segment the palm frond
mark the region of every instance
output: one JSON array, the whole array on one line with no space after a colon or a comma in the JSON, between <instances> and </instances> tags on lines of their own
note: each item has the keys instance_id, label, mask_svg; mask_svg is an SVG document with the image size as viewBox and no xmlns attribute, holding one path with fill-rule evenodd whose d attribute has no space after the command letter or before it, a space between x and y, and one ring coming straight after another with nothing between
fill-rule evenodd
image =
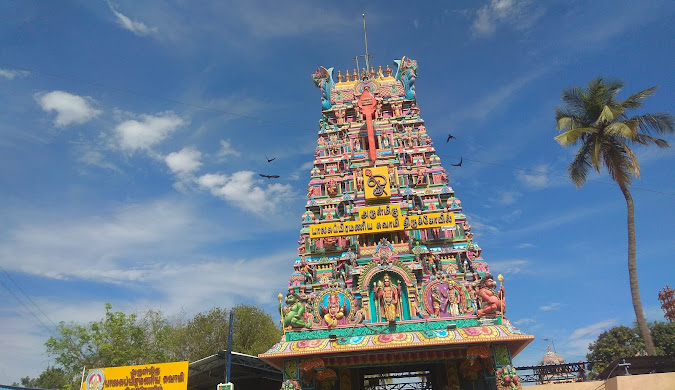
<instances>
[{"instance_id":1,"label":"palm frond","mask_svg":"<svg viewBox=\"0 0 675 390\"><path fill-rule=\"evenodd\" d=\"M631 109L640 108L643 104L642 100L652 95L659 86L654 86L649 88L631 95L619 104L626 109Z\"/></svg>"},{"instance_id":2,"label":"palm frond","mask_svg":"<svg viewBox=\"0 0 675 390\"><path fill-rule=\"evenodd\" d=\"M647 114L631 117L630 120L635 120L639 124L639 128L642 133L649 134L671 134L675 132L675 120L671 114L667 113L658 113L654 114Z\"/></svg>"},{"instance_id":3,"label":"palm frond","mask_svg":"<svg viewBox=\"0 0 675 390\"><path fill-rule=\"evenodd\" d=\"M584 93L578 86L572 86L574 87L569 87L563 90L561 97L562 101L567 105L574 114L585 113Z\"/></svg>"},{"instance_id":4,"label":"palm frond","mask_svg":"<svg viewBox=\"0 0 675 390\"><path fill-rule=\"evenodd\" d=\"M580 116L576 113L566 107L562 108L559 107L555 109L555 116L557 128L559 131L566 130L578 127L586 127L590 125L589 121L585 118Z\"/></svg>"},{"instance_id":5,"label":"palm frond","mask_svg":"<svg viewBox=\"0 0 675 390\"><path fill-rule=\"evenodd\" d=\"M590 156L593 143L587 140L580 148L575 157L568 167L568 175L577 188L581 188L585 184L588 172L591 167Z\"/></svg>"},{"instance_id":6,"label":"palm frond","mask_svg":"<svg viewBox=\"0 0 675 390\"><path fill-rule=\"evenodd\" d=\"M622 139L616 142L621 144L626 155L628 157L629 163L626 168L632 175L638 178L640 177L640 165L635 154L632 150Z\"/></svg>"},{"instance_id":7,"label":"palm frond","mask_svg":"<svg viewBox=\"0 0 675 390\"><path fill-rule=\"evenodd\" d=\"M628 121L610 123L605 129L605 133L610 136L617 136L628 139L632 140L637 134L638 125L637 121L626 120Z\"/></svg>"},{"instance_id":8,"label":"palm frond","mask_svg":"<svg viewBox=\"0 0 675 390\"><path fill-rule=\"evenodd\" d=\"M592 166L596 169L597 173L601 171L601 164L600 164L602 157L603 152L602 145L602 138L598 136L594 136L591 140L593 144L593 149L591 155L591 160Z\"/></svg>"},{"instance_id":9,"label":"palm frond","mask_svg":"<svg viewBox=\"0 0 675 390\"><path fill-rule=\"evenodd\" d=\"M554 138L561 146L565 146L572 145L576 144L581 137L583 139L585 135L591 134L597 132L597 129L593 127L584 127L582 128L574 128L563 132Z\"/></svg>"},{"instance_id":10,"label":"palm frond","mask_svg":"<svg viewBox=\"0 0 675 390\"><path fill-rule=\"evenodd\" d=\"M603 162L611 178L620 185L630 185L631 181L631 174L635 171L639 172L639 166L635 168L631 166L634 161L630 156L632 152L630 149L615 138L605 138L602 143L602 150Z\"/></svg>"},{"instance_id":11,"label":"palm frond","mask_svg":"<svg viewBox=\"0 0 675 390\"><path fill-rule=\"evenodd\" d=\"M600 114L596 121L597 124L603 123L603 122L607 123L612 122L615 118L615 110L611 109L608 105L604 105Z\"/></svg>"},{"instance_id":12,"label":"palm frond","mask_svg":"<svg viewBox=\"0 0 675 390\"><path fill-rule=\"evenodd\" d=\"M633 141L638 143L642 145L646 145L653 144L660 148L669 148L670 146L666 140L654 137L645 134L641 134L637 133L634 138Z\"/></svg>"}]
</instances>

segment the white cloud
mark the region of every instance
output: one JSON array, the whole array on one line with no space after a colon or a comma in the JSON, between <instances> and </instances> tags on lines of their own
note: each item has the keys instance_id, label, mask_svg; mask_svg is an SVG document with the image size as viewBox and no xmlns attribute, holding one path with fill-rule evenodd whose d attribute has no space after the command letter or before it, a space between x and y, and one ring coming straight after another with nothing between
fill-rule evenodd
<instances>
[{"instance_id":1,"label":"white cloud","mask_svg":"<svg viewBox=\"0 0 675 390\"><path fill-rule=\"evenodd\" d=\"M494 199L494 201L501 205L509 205L514 204L521 195L519 192L511 191L505 191L500 193L496 199Z\"/></svg>"},{"instance_id":2,"label":"white cloud","mask_svg":"<svg viewBox=\"0 0 675 390\"><path fill-rule=\"evenodd\" d=\"M575 329L569 337L566 348L570 355L584 355L588 352L588 348L591 343L595 342L600 333L617 324L617 319L614 318L605 320L583 327Z\"/></svg>"},{"instance_id":3,"label":"white cloud","mask_svg":"<svg viewBox=\"0 0 675 390\"><path fill-rule=\"evenodd\" d=\"M150 115L141 115L142 121L132 120L128 120L116 125L115 130L120 148L126 150L133 152L140 149L144 150L148 150L153 146L161 142L177 129L185 124L184 120L171 112L160 113L156 116Z\"/></svg>"},{"instance_id":4,"label":"white cloud","mask_svg":"<svg viewBox=\"0 0 675 390\"><path fill-rule=\"evenodd\" d=\"M217 155L220 158L224 158L228 156L239 156L240 154L239 152L232 147L230 140L221 140L220 143L221 147Z\"/></svg>"},{"instance_id":5,"label":"white cloud","mask_svg":"<svg viewBox=\"0 0 675 390\"><path fill-rule=\"evenodd\" d=\"M16 78L27 77L30 73L30 72L22 70L18 70L4 69L0 68L0 76L9 80L12 80Z\"/></svg>"},{"instance_id":6,"label":"white cloud","mask_svg":"<svg viewBox=\"0 0 675 390\"><path fill-rule=\"evenodd\" d=\"M56 212L22 216L23 223L9 230L0 241L0 258L9 259L3 266L26 273L56 279L78 279L112 283L119 283L142 278L146 267L153 266L160 257L164 261L177 253L188 253L195 247L206 241L212 240L220 229L203 220L192 215L191 207L185 203L169 200L160 200L152 202L130 204L108 211L102 211L97 215L82 218L64 217ZM101 273L91 273L92 269L106 269ZM141 260L149 256L147 265Z\"/></svg>"},{"instance_id":7,"label":"white cloud","mask_svg":"<svg viewBox=\"0 0 675 390\"><path fill-rule=\"evenodd\" d=\"M82 151L82 155L77 160L88 165L96 166L120 173L123 171L119 167L110 161L106 161L105 157L102 152L98 150L90 148L85 147Z\"/></svg>"},{"instance_id":8,"label":"white cloud","mask_svg":"<svg viewBox=\"0 0 675 390\"><path fill-rule=\"evenodd\" d=\"M543 311L550 311L557 310L560 308L561 304L557 302L553 302L547 305L540 306L539 309Z\"/></svg>"},{"instance_id":9,"label":"white cloud","mask_svg":"<svg viewBox=\"0 0 675 390\"><path fill-rule=\"evenodd\" d=\"M232 203L236 206L243 209L257 214L263 216L275 211L277 206L284 197L288 197L292 190L292 186L276 183L264 185L260 185L261 180L256 180L257 174L251 171L239 171L230 175L214 174L207 174L197 178L197 183L202 187L209 190L212 194Z\"/></svg>"},{"instance_id":10,"label":"white cloud","mask_svg":"<svg viewBox=\"0 0 675 390\"><path fill-rule=\"evenodd\" d=\"M476 18L472 26L474 34L480 36L488 36L494 34L499 24L506 24L517 30L522 30L530 27L542 16L543 12L540 8L532 7L532 0L491 0L490 3L480 8L476 13Z\"/></svg>"},{"instance_id":11,"label":"white cloud","mask_svg":"<svg viewBox=\"0 0 675 390\"><path fill-rule=\"evenodd\" d=\"M536 319L532 318L522 318L513 322L514 324L519 326L533 323L536 323Z\"/></svg>"},{"instance_id":12,"label":"white cloud","mask_svg":"<svg viewBox=\"0 0 675 390\"><path fill-rule=\"evenodd\" d=\"M117 18L117 23L125 29L130 31L139 36L144 36L153 33L157 32L158 29L155 27L149 27L143 23L138 21L132 20L128 17L117 10L110 1L107 1L109 7L114 14Z\"/></svg>"},{"instance_id":13,"label":"white cloud","mask_svg":"<svg viewBox=\"0 0 675 390\"><path fill-rule=\"evenodd\" d=\"M82 124L91 120L103 112L91 106L96 103L91 97L83 97L62 91L53 91L48 93L39 93L34 96L36 100L42 109L47 112L56 111L57 115L53 122L56 127L64 127L71 124Z\"/></svg>"},{"instance_id":14,"label":"white cloud","mask_svg":"<svg viewBox=\"0 0 675 390\"><path fill-rule=\"evenodd\" d=\"M172 172L180 176L190 174L200 168L202 164L201 161L202 153L193 147L186 147L177 152L173 152L165 157L165 162Z\"/></svg>"},{"instance_id":15,"label":"white cloud","mask_svg":"<svg viewBox=\"0 0 675 390\"><path fill-rule=\"evenodd\" d=\"M529 272L529 263L527 260L517 259L516 260L494 261L489 262L491 273L496 274L502 273L505 274L521 274Z\"/></svg>"},{"instance_id":16,"label":"white cloud","mask_svg":"<svg viewBox=\"0 0 675 390\"><path fill-rule=\"evenodd\" d=\"M607 319L587 326L575 329L569 337L572 340L579 339L583 337L592 336L594 338L607 328L613 326L617 323L617 319Z\"/></svg>"},{"instance_id":17,"label":"white cloud","mask_svg":"<svg viewBox=\"0 0 675 390\"><path fill-rule=\"evenodd\" d=\"M541 189L549 187L553 183L549 180L548 165L540 165L533 170L525 171L517 171L516 176L519 181L525 185L531 188L537 189Z\"/></svg>"},{"instance_id":18,"label":"white cloud","mask_svg":"<svg viewBox=\"0 0 675 390\"><path fill-rule=\"evenodd\" d=\"M314 166L314 161L307 161L301 165L294 171L289 175L289 179L292 180L297 180L301 178L302 176L300 175L304 175L304 177L309 177L309 173Z\"/></svg>"},{"instance_id":19,"label":"white cloud","mask_svg":"<svg viewBox=\"0 0 675 390\"><path fill-rule=\"evenodd\" d=\"M546 74L556 65L553 63L541 63L534 68L529 70L521 77L516 78L505 84L495 89L493 88L490 93L486 95L473 104L463 109L459 110L455 113L456 120L467 119L474 119L479 120L487 118L492 112L506 104L512 104L514 100L513 95L530 84Z\"/></svg>"}]
</instances>

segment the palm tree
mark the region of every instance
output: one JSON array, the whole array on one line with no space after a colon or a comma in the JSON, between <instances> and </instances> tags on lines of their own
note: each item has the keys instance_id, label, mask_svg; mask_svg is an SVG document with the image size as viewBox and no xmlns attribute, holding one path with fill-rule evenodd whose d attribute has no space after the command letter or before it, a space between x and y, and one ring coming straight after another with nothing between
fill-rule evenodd
<instances>
[{"instance_id":1,"label":"palm tree","mask_svg":"<svg viewBox=\"0 0 675 390\"><path fill-rule=\"evenodd\" d=\"M585 90L575 86L562 91L562 99L566 106L556 109L555 113L559 135L554 138L562 146L581 144L575 157L568 167L568 175L579 189L585 183L590 167L600 172L603 165L607 170L610 176L618 185L625 198L627 206L628 252L628 266L630 287L633 305L639 329L649 355L654 356L656 352L644 315L641 302L636 267L636 249L633 199L629 190L632 178L640 176L640 167L636 157L630 146L637 144L644 145L653 144L660 148L666 148L670 145L663 139L651 135L674 133L674 120L672 115L663 113L628 116L627 110L641 108L643 100L653 94L657 86L652 87L634 94L622 101L617 99L617 95L624 85L621 81L598 78L589 82Z\"/></svg>"}]
</instances>

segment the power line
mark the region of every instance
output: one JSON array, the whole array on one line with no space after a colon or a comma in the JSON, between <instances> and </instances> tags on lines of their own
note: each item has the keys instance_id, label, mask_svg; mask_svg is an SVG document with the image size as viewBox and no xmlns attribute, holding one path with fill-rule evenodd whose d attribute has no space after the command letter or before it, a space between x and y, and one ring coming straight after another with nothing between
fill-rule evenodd
<instances>
[{"instance_id":1,"label":"power line","mask_svg":"<svg viewBox=\"0 0 675 390\"><path fill-rule=\"evenodd\" d=\"M55 337L57 337L53 330L51 329L37 316L35 314L23 301L18 298L16 294L1 280L0 279L0 284L8 290L24 307L41 325Z\"/></svg>"},{"instance_id":2,"label":"power line","mask_svg":"<svg viewBox=\"0 0 675 390\"><path fill-rule=\"evenodd\" d=\"M523 168L502 164L501 163L482 161L469 158L465 160L487 165L498 166L502 167L521 171L525 172L554 176L558 177L569 178L568 176L554 173L546 171ZM648 192L671 196L675 196L675 193L671 193L667 192L654 190L640 187L635 187L631 186L630 189L638 190ZM591 182L602 184L610 185L614 185L616 183L590 179L585 180Z\"/></svg>"},{"instance_id":3,"label":"power line","mask_svg":"<svg viewBox=\"0 0 675 390\"><path fill-rule=\"evenodd\" d=\"M237 113L216 108L186 102L175 99L158 96L140 92L127 88L115 87L101 83L83 80L67 75L52 73L8 63L0 63L0 65L16 69L35 73L94 86L101 88L108 89L141 97L144 97L200 109L234 116L255 121L283 126L294 129L305 129L301 126L297 126L289 123L271 120L255 116ZM517 167L493 162L488 162L467 158L467 161L475 162L486 165L498 166L521 171L567 178L568 176L549 172ZM631 189L671 196L675 196L675 193L666 192L639 187L631 187ZM602 184L613 185L614 183L590 179L585 181Z\"/></svg>"},{"instance_id":4,"label":"power line","mask_svg":"<svg viewBox=\"0 0 675 390\"><path fill-rule=\"evenodd\" d=\"M22 288L11 276L2 266L0 266L0 270L2 270L7 277L16 285L23 294L38 310L42 315L50 321L55 328L57 328L57 325L51 319L30 297Z\"/></svg>"}]
</instances>

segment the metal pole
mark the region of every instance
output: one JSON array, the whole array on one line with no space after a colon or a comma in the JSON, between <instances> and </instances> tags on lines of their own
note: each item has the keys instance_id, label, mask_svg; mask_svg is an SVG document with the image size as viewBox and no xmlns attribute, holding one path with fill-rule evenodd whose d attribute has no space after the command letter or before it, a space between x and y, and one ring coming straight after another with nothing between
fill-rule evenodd
<instances>
[{"instance_id":1,"label":"metal pole","mask_svg":"<svg viewBox=\"0 0 675 390\"><path fill-rule=\"evenodd\" d=\"M366 68L366 72L368 72L370 71L369 62L368 58L369 59L367 43L366 27L365 14L362 14L363 20L364 35L365 47L365 56Z\"/></svg>"},{"instance_id":2,"label":"metal pole","mask_svg":"<svg viewBox=\"0 0 675 390\"><path fill-rule=\"evenodd\" d=\"M360 70L359 66L359 62L358 61L359 55L351 59L356 61L357 73L358 75L357 80L361 80Z\"/></svg>"},{"instance_id":3,"label":"metal pole","mask_svg":"<svg viewBox=\"0 0 675 390\"><path fill-rule=\"evenodd\" d=\"M84 365L81 378L81 383L80 388L81 390L84 382L86 369L86 365L85 367Z\"/></svg>"},{"instance_id":4,"label":"metal pole","mask_svg":"<svg viewBox=\"0 0 675 390\"><path fill-rule=\"evenodd\" d=\"M542 341L551 341L553 347L554 353L558 354L557 353L555 346L554 341L554 340L550 338L543 338Z\"/></svg>"},{"instance_id":5,"label":"metal pole","mask_svg":"<svg viewBox=\"0 0 675 390\"><path fill-rule=\"evenodd\" d=\"M225 382L230 384L231 372L232 341L233 335L232 337L233 331L233 310L231 310L229 317L229 331L228 338L227 359L226 374L226 378Z\"/></svg>"}]
</instances>

